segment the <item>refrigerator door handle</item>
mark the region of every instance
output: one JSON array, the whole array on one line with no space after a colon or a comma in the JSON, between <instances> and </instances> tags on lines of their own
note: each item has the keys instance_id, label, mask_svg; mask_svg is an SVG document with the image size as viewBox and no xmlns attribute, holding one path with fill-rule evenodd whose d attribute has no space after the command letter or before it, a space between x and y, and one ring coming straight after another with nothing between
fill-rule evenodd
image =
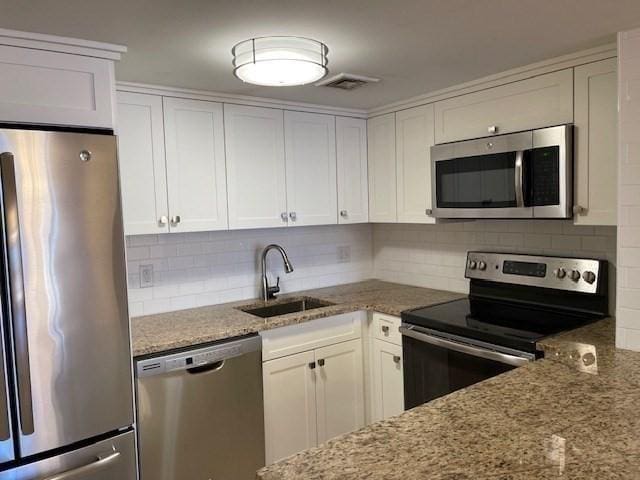
<instances>
[{"instance_id":1,"label":"refrigerator door handle","mask_svg":"<svg viewBox=\"0 0 640 480\"><path fill-rule=\"evenodd\" d=\"M102 455L98 456L96 460L88 464L57 474L43 478L42 480L64 480L84 474L88 474L106 466L111 463L112 463L120 456L120 452L116 451L114 447L113 453L103 456Z\"/></svg>"},{"instance_id":2,"label":"refrigerator door handle","mask_svg":"<svg viewBox=\"0 0 640 480\"><path fill-rule=\"evenodd\" d=\"M13 154L7 152L0 154L0 168L2 192L3 219L5 232L4 245L4 251L7 267L5 273L9 287L9 322L14 344L14 349L18 396L20 429L23 435L29 435L34 433L34 424L32 398L27 330L26 311L24 299L24 288L22 255L15 175L14 158Z\"/></svg>"}]
</instances>

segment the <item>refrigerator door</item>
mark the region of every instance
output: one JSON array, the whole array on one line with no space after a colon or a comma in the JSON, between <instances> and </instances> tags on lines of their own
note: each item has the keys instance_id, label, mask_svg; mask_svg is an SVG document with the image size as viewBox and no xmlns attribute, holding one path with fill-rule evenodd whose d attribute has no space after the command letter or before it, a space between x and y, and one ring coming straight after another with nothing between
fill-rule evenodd
<instances>
[{"instance_id":1,"label":"refrigerator door","mask_svg":"<svg viewBox=\"0 0 640 480\"><path fill-rule=\"evenodd\" d=\"M0 472L0 480L136 480L136 461L134 432L131 431L70 452L5 471Z\"/></svg>"},{"instance_id":2,"label":"refrigerator door","mask_svg":"<svg viewBox=\"0 0 640 480\"><path fill-rule=\"evenodd\" d=\"M13 361L16 390L18 446L22 458L119 429L133 423L133 401L124 255L124 242L119 193L115 137L106 135L10 130L0 130L0 160L6 264L10 312L9 324L13 343Z\"/></svg>"}]
</instances>

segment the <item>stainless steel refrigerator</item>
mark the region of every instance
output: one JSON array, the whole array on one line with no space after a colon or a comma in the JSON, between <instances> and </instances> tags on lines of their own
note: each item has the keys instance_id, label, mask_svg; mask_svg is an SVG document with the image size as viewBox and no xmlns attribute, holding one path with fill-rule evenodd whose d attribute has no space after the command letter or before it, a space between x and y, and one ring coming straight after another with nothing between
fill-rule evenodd
<instances>
[{"instance_id":1,"label":"stainless steel refrigerator","mask_svg":"<svg viewBox=\"0 0 640 480\"><path fill-rule=\"evenodd\" d=\"M135 480L136 460L133 427L133 399L123 231L121 214L115 137L111 135L2 129L0 133L1 220L2 224L0 266L2 316L0 324L0 480Z\"/></svg>"}]
</instances>

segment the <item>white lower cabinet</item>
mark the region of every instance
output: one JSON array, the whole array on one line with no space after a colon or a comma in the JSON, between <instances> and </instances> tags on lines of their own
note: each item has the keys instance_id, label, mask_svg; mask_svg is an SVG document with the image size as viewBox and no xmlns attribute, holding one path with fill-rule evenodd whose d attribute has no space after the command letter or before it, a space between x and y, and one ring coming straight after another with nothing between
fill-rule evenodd
<instances>
[{"instance_id":1,"label":"white lower cabinet","mask_svg":"<svg viewBox=\"0 0 640 480\"><path fill-rule=\"evenodd\" d=\"M371 357L372 383L372 399L371 404L372 410L371 421L378 421L402 413L404 409L402 346L376 339L372 339Z\"/></svg>"},{"instance_id":2,"label":"white lower cabinet","mask_svg":"<svg viewBox=\"0 0 640 480\"><path fill-rule=\"evenodd\" d=\"M315 351L316 373L316 398L318 443L322 443L334 437L363 427L365 423L362 342L360 338L351 341L320 348Z\"/></svg>"},{"instance_id":3,"label":"white lower cabinet","mask_svg":"<svg viewBox=\"0 0 640 480\"><path fill-rule=\"evenodd\" d=\"M292 454L317 445L338 435L358 429L365 425L365 402L363 353L360 327L364 312L355 312L261 333L263 340L263 380L265 423L266 463L270 464ZM276 357L285 351L288 355ZM335 338L344 339L336 344Z\"/></svg>"},{"instance_id":4,"label":"white lower cabinet","mask_svg":"<svg viewBox=\"0 0 640 480\"><path fill-rule=\"evenodd\" d=\"M266 463L270 464L289 455L311 447L317 445L316 398L316 376L315 369L310 368L314 361L314 351L308 351L268 361L263 363L263 379L266 452Z\"/></svg>"}]
</instances>

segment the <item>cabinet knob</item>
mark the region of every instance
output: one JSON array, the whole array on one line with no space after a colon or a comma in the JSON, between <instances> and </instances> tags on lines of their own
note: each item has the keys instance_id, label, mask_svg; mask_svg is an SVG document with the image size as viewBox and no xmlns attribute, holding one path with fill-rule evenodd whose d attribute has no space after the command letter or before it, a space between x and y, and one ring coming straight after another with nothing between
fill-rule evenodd
<instances>
[{"instance_id":1,"label":"cabinet knob","mask_svg":"<svg viewBox=\"0 0 640 480\"><path fill-rule=\"evenodd\" d=\"M587 209L579 205L574 205L573 208L573 214L576 215L584 215L587 213Z\"/></svg>"},{"instance_id":2,"label":"cabinet knob","mask_svg":"<svg viewBox=\"0 0 640 480\"><path fill-rule=\"evenodd\" d=\"M174 225L176 225L180 223L181 221L181 217L178 215L171 217L171 223Z\"/></svg>"},{"instance_id":3,"label":"cabinet knob","mask_svg":"<svg viewBox=\"0 0 640 480\"><path fill-rule=\"evenodd\" d=\"M348 213L347 210L341 210L340 212L340 216L343 217L347 217Z\"/></svg>"},{"instance_id":4,"label":"cabinet knob","mask_svg":"<svg viewBox=\"0 0 640 480\"><path fill-rule=\"evenodd\" d=\"M287 212L282 212L280 215L282 222L287 222L288 216Z\"/></svg>"},{"instance_id":5,"label":"cabinet knob","mask_svg":"<svg viewBox=\"0 0 640 480\"><path fill-rule=\"evenodd\" d=\"M427 216L431 216L432 214L432 209L427 209L426 208L425 213Z\"/></svg>"},{"instance_id":6,"label":"cabinet knob","mask_svg":"<svg viewBox=\"0 0 640 480\"><path fill-rule=\"evenodd\" d=\"M394 355L393 358L394 363L400 363L401 359L401 357L397 355Z\"/></svg>"},{"instance_id":7,"label":"cabinet knob","mask_svg":"<svg viewBox=\"0 0 640 480\"><path fill-rule=\"evenodd\" d=\"M318 362L317 362L320 367L323 367L325 364L325 360L323 359L319 359Z\"/></svg>"},{"instance_id":8,"label":"cabinet knob","mask_svg":"<svg viewBox=\"0 0 640 480\"><path fill-rule=\"evenodd\" d=\"M497 134L499 130L498 126L494 125L488 127L488 133L491 134Z\"/></svg>"},{"instance_id":9,"label":"cabinet knob","mask_svg":"<svg viewBox=\"0 0 640 480\"><path fill-rule=\"evenodd\" d=\"M385 326L387 325L383 326L382 325L381 329L384 334L388 334L389 332L389 326Z\"/></svg>"},{"instance_id":10,"label":"cabinet knob","mask_svg":"<svg viewBox=\"0 0 640 480\"><path fill-rule=\"evenodd\" d=\"M297 217L296 212L290 212L289 214L289 218L294 222L296 221Z\"/></svg>"},{"instance_id":11,"label":"cabinet knob","mask_svg":"<svg viewBox=\"0 0 640 480\"><path fill-rule=\"evenodd\" d=\"M308 365L311 370L312 368L312 370L316 368L316 363L314 362L310 362Z\"/></svg>"},{"instance_id":12,"label":"cabinet knob","mask_svg":"<svg viewBox=\"0 0 640 480\"><path fill-rule=\"evenodd\" d=\"M163 215L159 218L158 223L161 227L162 226L166 225L168 222L168 217L165 215Z\"/></svg>"}]
</instances>

